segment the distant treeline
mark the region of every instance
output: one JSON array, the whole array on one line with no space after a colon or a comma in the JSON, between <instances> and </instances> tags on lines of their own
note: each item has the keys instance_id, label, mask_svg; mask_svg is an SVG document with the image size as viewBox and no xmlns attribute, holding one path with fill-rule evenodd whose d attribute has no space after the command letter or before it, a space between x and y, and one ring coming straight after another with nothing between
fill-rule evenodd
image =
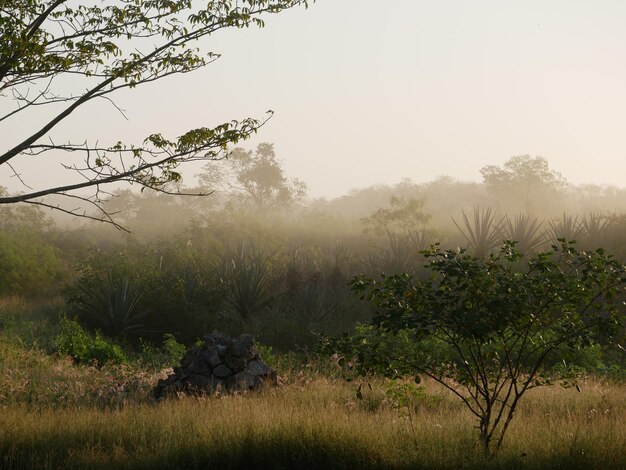
<instances>
[{"instance_id":1,"label":"distant treeline","mask_svg":"<svg viewBox=\"0 0 626 470\"><path fill-rule=\"evenodd\" d=\"M140 339L159 341L164 333L173 333L179 341L189 343L206 331L215 330L236 333L246 330L256 334L262 341L284 350L314 345L316 333L340 333L371 317L370 308L350 292L347 282L355 275L406 272L421 275L424 261L419 252L437 242L446 247L460 247L483 257L507 238L516 240L521 251L535 252L547 249L559 238L576 239L582 248L605 248L623 260L626 254L626 190L612 187L576 186L569 184L540 157L516 156L500 167L490 166L482 168L483 183L468 183L445 177L421 185L406 179L396 185L353 190L345 196L329 200L307 199L305 183L286 177L271 144L263 144L253 151L237 149L229 161L212 163L198 175L198 187L185 189L214 193L200 198L120 191L103 206L130 234L108 225L79 220L59 223L34 207L10 206L0 208L0 294L40 298L61 295L66 299L68 313L89 327L133 344Z\"/></svg>"}]
</instances>

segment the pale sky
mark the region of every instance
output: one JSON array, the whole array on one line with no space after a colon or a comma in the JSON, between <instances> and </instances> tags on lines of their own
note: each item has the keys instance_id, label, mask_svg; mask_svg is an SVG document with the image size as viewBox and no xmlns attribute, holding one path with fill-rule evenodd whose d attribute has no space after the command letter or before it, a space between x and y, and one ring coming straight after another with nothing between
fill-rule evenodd
<instances>
[{"instance_id":1,"label":"pale sky","mask_svg":"<svg viewBox=\"0 0 626 470\"><path fill-rule=\"evenodd\" d=\"M268 17L266 29L224 31L202 44L223 56L218 62L191 74L166 79L117 97L117 105L127 110L128 122L103 101L84 108L62 125L69 138L89 137L107 144L126 139L138 142L156 130L172 138L191 128L247 117L261 117L268 108L277 113L255 138L242 145L251 148L260 142L273 142L289 176L305 180L313 197L344 195L349 189L381 183L394 184L407 177L421 183L443 175L480 182L479 168L489 164L501 164L514 155L544 156L569 182L626 186L626 2L622 0L549 0L534 1L474 0L319 0L307 10L301 8ZM55 177L55 171L39 163L34 169L19 168L37 184ZM5 125L0 131L0 142L20 131ZM0 174L0 185L18 188L5 174ZM191 184L195 169L184 174Z\"/></svg>"}]
</instances>

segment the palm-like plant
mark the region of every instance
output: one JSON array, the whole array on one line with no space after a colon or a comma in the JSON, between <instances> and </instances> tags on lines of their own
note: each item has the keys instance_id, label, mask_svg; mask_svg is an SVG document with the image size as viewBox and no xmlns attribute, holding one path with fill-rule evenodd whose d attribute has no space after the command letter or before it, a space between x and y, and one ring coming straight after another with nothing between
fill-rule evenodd
<instances>
[{"instance_id":1,"label":"palm-like plant","mask_svg":"<svg viewBox=\"0 0 626 470\"><path fill-rule=\"evenodd\" d=\"M336 290L324 280L306 282L298 291L293 294L289 300L290 307L299 314L299 318L305 319L307 324L318 323L322 321L337 310L337 299Z\"/></svg>"},{"instance_id":2,"label":"palm-like plant","mask_svg":"<svg viewBox=\"0 0 626 470\"><path fill-rule=\"evenodd\" d=\"M100 284L79 286L79 294L70 300L70 303L75 305L79 316L92 326L109 336L126 338L130 336L137 336L148 333L144 319L151 311L141 306L141 300L143 296L143 290L139 282L125 277L117 279L110 275Z\"/></svg>"},{"instance_id":3,"label":"palm-like plant","mask_svg":"<svg viewBox=\"0 0 626 470\"><path fill-rule=\"evenodd\" d=\"M616 254L619 254L621 259L623 259L623 251L626 244L626 215L619 215L607 216L608 223L604 228L604 234L602 237L602 242L606 247Z\"/></svg>"},{"instance_id":4,"label":"palm-like plant","mask_svg":"<svg viewBox=\"0 0 626 470\"><path fill-rule=\"evenodd\" d=\"M462 211L464 229L459 225L453 217L452 220L463 236L476 257L483 257L488 255L491 251L502 243L502 229L505 219L504 217L498 218L497 214L490 208L483 209L476 205L473 209L473 217L470 219L464 211Z\"/></svg>"},{"instance_id":5,"label":"palm-like plant","mask_svg":"<svg viewBox=\"0 0 626 470\"><path fill-rule=\"evenodd\" d=\"M322 252L306 253L294 248L290 258L285 279L285 295L287 307L290 313L296 313L307 325L319 323L339 310L339 301L342 290L349 293L345 279L346 265L351 260L348 252L342 245L336 245L329 250Z\"/></svg>"},{"instance_id":6,"label":"palm-like plant","mask_svg":"<svg viewBox=\"0 0 626 470\"><path fill-rule=\"evenodd\" d=\"M612 220L608 217L594 213L590 213L581 219L581 225L584 236L584 243L590 248L595 248L599 247L608 248L614 248L611 230Z\"/></svg>"},{"instance_id":7,"label":"palm-like plant","mask_svg":"<svg viewBox=\"0 0 626 470\"><path fill-rule=\"evenodd\" d=\"M433 230L427 229L425 228L418 231L411 231L408 233L413 249L417 252L424 251L430 249L432 245L434 245L436 241L437 233Z\"/></svg>"},{"instance_id":8,"label":"palm-like plant","mask_svg":"<svg viewBox=\"0 0 626 470\"><path fill-rule=\"evenodd\" d=\"M502 240L508 240L515 241L519 250L524 254L529 255L536 252L544 244L545 240L544 233L540 230L543 224L536 218L532 218L528 215L522 214L516 214L512 219L507 216L501 227L501 236Z\"/></svg>"},{"instance_id":9,"label":"palm-like plant","mask_svg":"<svg viewBox=\"0 0 626 470\"><path fill-rule=\"evenodd\" d=\"M564 239L568 241L576 241L581 239L584 234L584 226L578 219L578 215L574 216L568 215L564 213L562 218L553 220L549 222L549 226L545 234L546 238L556 245L560 244L559 240Z\"/></svg>"},{"instance_id":10,"label":"palm-like plant","mask_svg":"<svg viewBox=\"0 0 626 470\"><path fill-rule=\"evenodd\" d=\"M267 256L251 243L238 242L234 249L229 249L219 262L218 269L219 276L227 291L227 301L241 317L245 321L270 303L272 299L272 279L271 258L277 253L275 252Z\"/></svg>"}]
</instances>

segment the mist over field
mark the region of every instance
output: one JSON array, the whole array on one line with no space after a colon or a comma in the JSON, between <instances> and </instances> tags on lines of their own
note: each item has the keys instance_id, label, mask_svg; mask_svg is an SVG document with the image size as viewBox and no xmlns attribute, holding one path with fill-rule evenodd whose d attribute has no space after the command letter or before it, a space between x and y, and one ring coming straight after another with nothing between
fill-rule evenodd
<instances>
[{"instance_id":1,"label":"mist over field","mask_svg":"<svg viewBox=\"0 0 626 470\"><path fill-rule=\"evenodd\" d=\"M372 469L445 468L554 469L623 468L626 461L626 111L626 1L543 1L307 0L105 0L0 0L0 468L223 468Z\"/></svg>"}]
</instances>

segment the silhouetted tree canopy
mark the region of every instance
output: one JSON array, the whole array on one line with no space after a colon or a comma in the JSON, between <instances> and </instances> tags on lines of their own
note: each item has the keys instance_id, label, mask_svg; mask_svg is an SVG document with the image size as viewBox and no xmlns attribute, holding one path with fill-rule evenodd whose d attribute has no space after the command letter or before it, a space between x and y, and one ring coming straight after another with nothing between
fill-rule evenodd
<instances>
[{"instance_id":1,"label":"silhouetted tree canopy","mask_svg":"<svg viewBox=\"0 0 626 470\"><path fill-rule=\"evenodd\" d=\"M275 206L287 206L305 198L307 189L305 183L295 178L287 178L274 150L274 145L269 143L260 143L254 151L236 147L223 165L209 164L205 166L202 173L198 175L201 186L206 190L221 190L238 197L246 204L250 204L257 209Z\"/></svg>"},{"instance_id":2,"label":"silhouetted tree canopy","mask_svg":"<svg viewBox=\"0 0 626 470\"><path fill-rule=\"evenodd\" d=\"M560 173L550 169L547 159L540 157L531 157L527 155L511 157L502 167L491 165L481 168L480 172L488 191L492 192L499 200L506 202L508 206L517 206L518 210L530 213L534 212L542 201L549 201L550 196L554 197L566 186L566 182Z\"/></svg>"}]
</instances>

